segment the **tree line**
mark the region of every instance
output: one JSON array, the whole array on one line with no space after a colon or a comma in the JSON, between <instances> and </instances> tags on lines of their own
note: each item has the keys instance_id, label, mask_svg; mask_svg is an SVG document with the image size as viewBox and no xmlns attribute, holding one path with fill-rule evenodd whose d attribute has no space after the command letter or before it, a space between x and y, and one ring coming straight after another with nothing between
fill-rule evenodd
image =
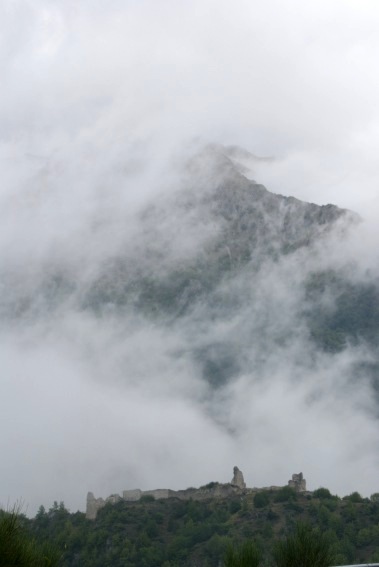
<instances>
[{"instance_id":1,"label":"tree line","mask_svg":"<svg viewBox=\"0 0 379 567\"><path fill-rule=\"evenodd\" d=\"M322 488L309 495L299 494L287 486L277 491L268 491L200 502L196 501L180 501L176 499L123 502L105 506L94 521L87 520L82 512L69 513L63 502L55 503L47 510L42 505L34 518L28 518L14 511L0 513L0 558L15 552L9 544L9 533L14 533L16 546L22 543L23 549L17 563L0 563L0 565L31 565L69 567L177 567L181 566L214 567L252 564L267 567L341 565L372 562L379 562L379 508L378 495L373 495L371 499L363 498L356 492L342 498L331 495L328 489ZM315 556L317 550L325 552L324 562L316 563ZM308 552L301 564L295 562L295 557L301 557L300 546Z\"/></svg>"}]
</instances>

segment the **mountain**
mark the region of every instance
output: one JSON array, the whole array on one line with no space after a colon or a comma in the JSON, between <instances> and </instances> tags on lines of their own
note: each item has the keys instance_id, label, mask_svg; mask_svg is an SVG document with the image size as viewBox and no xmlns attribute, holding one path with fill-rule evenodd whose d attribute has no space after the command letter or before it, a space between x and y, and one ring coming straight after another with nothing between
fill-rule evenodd
<instances>
[{"instance_id":1,"label":"mountain","mask_svg":"<svg viewBox=\"0 0 379 567\"><path fill-rule=\"evenodd\" d=\"M250 178L259 158L239 148L213 145L173 162L160 180L149 178L155 189L136 204L124 196L147 183L134 174L125 174L125 185L112 187L112 182L91 188L85 199L76 199L62 211L63 226L53 227L54 207L55 172L50 173L51 197L40 192L27 203L28 216L18 203L14 210L19 233L26 234L21 246L12 245L2 262L0 309L4 354L14 386L14 405L22 391L24 416L34 409L26 427L32 437L55 449L57 467L71 467L61 482L69 505L81 506L83 495L90 490L102 494L130 488L186 484L197 470L196 482L236 460L261 483L275 484L275 471L283 475L307 465L318 469L335 492L355 486L362 492L376 490L376 447L379 380L379 287L376 266L359 253L359 231L363 221L356 214L331 204L322 206L275 194ZM50 486L49 495L35 494L36 503L53 496L56 487ZM40 219L36 233L29 228L35 218Z\"/></svg>"},{"instance_id":2,"label":"mountain","mask_svg":"<svg viewBox=\"0 0 379 567\"><path fill-rule=\"evenodd\" d=\"M36 279L35 273L3 273L5 292L2 297L2 310L7 319L26 319L66 308L93 313L103 318L114 316L118 318L141 317L164 327L185 329L185 351L178 350L177 356L186 352L208 382L215 388L259 366L261 357L269 357L273 347L281 349L299 341L331 353L337 353L358 342L377 347L379 327L379 285L365 276L359 282L351 265L335 265L320 257L333 240L342 240L360 220L358 215L330 204L322 206L275 194L241 173L241 162L260 160L242 148L210 145L188 160L183 168L179 185L174 191L163 192L138 212L131 235L114 248L110 239L102 256L83 259L80 268L70 265L70 258L64 258L61 264L54 258L49 258ZM93 247L112 230L112 218L106 218L93 227ZM377 382L377 358L359 362ZM213 330L225 320L237 320L235 328L215 334ZM202 330L201 339L196 331L200 325ZM294 268L297 274L288 274Z\"/></svg>"},{"instance_id":3,"label":"mountain","mask_svg":"<svg viewBox=\"0 0 379 567\"><path fill-rule=\"evenodd\" d=\"M333 205L319 206L302 202L296 199L272 194L267 189L242 175L228 157L212 147L193 158L187 165L182 189L173 195L164 196L141 213L137 249L115 258L101 269L98 279L91 282L85 301L96 307L105 303L120 306L130 303L143 311L179 316L193 310L198 301L208 299L225 282L237 276L247 267L257 272L263 263L279 261L281 257L310 246L328 234L341 218L347 223L354 221L354 215Z\"/></svg>"},{"instance_id":4,"label":"mountain","mask_svg":"<svg viewBox=\"0 0 379 567\"><path fill-rule=\"evenodd\" d=\"M61 266L56 258L49 258L45 266L46 272L38 283L40 292L37 300L27 296L26 289L10 313L17 316L37 307L37 301L56 304L71 295L82 308L102 309L112 306L120 307L129 304L138 309L181 316L193 308L196 302L214 292L226 279L235 277L248 266L256 271L267 261L278 262L282 257L311 246L331 232L341 220L339 231L358 219L356 215L332 205L320 206L299 201L295 198L272 194L263 186L247 178L239 172L235 157L256 157L235 147L209 146L186 163L180 187L174 192L163 193L138 213L136 230L132 243L125 241L114 250L110 241L106 252L93 270L93 257L84 262L79 273L69 274L69 259L64 258ZM98 244L95 237L111 230L112 217L93 228L94 246ZM8 296L3 299L3 310L7 307ZM7 277L11 280L11 274L4 273L5 282ZM20 280L17 287L23 287Z\"/></svg>"},{"instance_id":5,"label":"mountain","mask_svg":"<svg viewBox=\"0 0 379 567\"><path fill-rule=\"evenodd\" d=\"M335 239L340 240L360 222L358 215L330 204L322 206L275 194L241 173L238 159L260 159L237 147L208 146L185 164L180 185L174 192L164 192L139 212L132 241L124 241L115 251L111 248L93 267L93 258L80 269L85 274L71 276L59 265L40 286L36 301L25 296L16 309L17 314L40 309L36 303L56 308L69 301L78 310L93 312L105 318L111 314L126 318L133 314L163 326L186 328L186 340L193 362L199 366L203 378L216 387L257 366L260 356L275 347L282 348L297 340L314 343L314 347L334 354L362 341L368 348L377 346L379 327L379 285L365 276L359 282L351 265L337 265L319 258ZM212 330L218 323L238 317L237 328L215 339ZM205 338L199 341L195 336L200 317ZM258 346L256 356L247 356L253 342ZM369 368L377 380L376 362L370 361ZM287 273L295 264L297 272L293 278ZM282 306L276 304L283 293Z\"/></svg>"}]
</instances>

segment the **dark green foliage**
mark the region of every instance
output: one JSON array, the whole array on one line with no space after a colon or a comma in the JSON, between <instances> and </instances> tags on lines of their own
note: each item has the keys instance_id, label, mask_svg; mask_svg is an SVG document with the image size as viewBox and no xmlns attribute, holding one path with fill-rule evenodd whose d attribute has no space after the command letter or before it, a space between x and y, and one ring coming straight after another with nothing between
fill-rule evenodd
<instances>
[{"instance_id":1,"label":"dark green foliage","mask_svg":"<svg viewBox=\"0 0 379 567\"><path fill-rule=\"evenodd\" d=\"M259 508L254 503L255 494L245 494L243 501L235 497L223 499L213 498L204 501L154 500L142 502L120 502L101 509L95 521L86 520L83 513L70 514L62 504L55 503L47 512L42 506L33 520L22 518L26 531L41 544L47 542L57 546L63 555L60 567L156 567L165 565L169 567L220 567L227 548L233 543L237 551L243 541L254 541L262 556L262 566L273 566L272 551L276 542L282 539L285 534L293 534L297 521L308 522L312 527L312 533L323 534L330 543L336 558L330 565L361 563L372 561L379 556L379 502L360 499L319 498L328 490L317 491L312 495L297 494L288 488L266 493L270 500L269 505Z\"/></svg>"},{"instance_id":2,"label":"dark green foliage","mask_svg":"<svg viewBox=\"0 0 379 567\"><path fill-rule=\"evenodd\" d=\"M325 535L313 529L310 525L300 523L296 525L295 532L287 537L284 541L276 543L273 554L277 567L330 567L334 562L334 555L330 543Z\"/></svg>"},{"instance_id":3,"label":"dark green foliage","mask_svg":"<svg viewBox=\"0 0 379 567\"><path fill-rule=\"evenodd\" d=\"M155 499L153 495L147 494L149 495L143 495L140 500L144 503L153 502Z\"/></svg>"},{"instance_id":4,"label":"dark green foliage","mask_svg":"<svg viewBox=\"0 0 379 567\"><path fill-rule=\"evenodd\" d=\"M347 500L354 503L359 503L364 501L364 500L361 495L357 492L354 492L349 495L344 497L344 500Z\"/></svg>"},{"instance_id":5,"label":"dark green foliage","mask_svg":"<svg viewBox=\"0 0 379 567\"><path fill-rule=\"evenodd\" d=\"M261 554L257 547L255 546L253 542L247 541L237 547L230 545L227 550L224 559L224 567L258 567L260 563L261 558Z\"/></svg>"},{"instance_id":6,"label":"dark green foliage","mask_svg":"<svg viewBox=\"0 0 379 567\"><path fill-rule=\"evenodd\" d=\"M263 491L255 494L253 499L254 505L257 508L262 508L268 505L270 501L269 495L268 495L267 491Z\"/></svg>"},{"instance_id":7,"label":"dark green foliage","mask_svg":"<svg viewBox=\"0 0 379 567\"><path fill-rule=\"evenodd\" d=\"M0 511L0 565L7 567L53 567L58 564L59 558L59 554L58 550L47 542L43 544L38 544L35 539L30 537L23 526L23 518L19 515L19 510L16 506L11 512L6 512Z\"/></svg>"},{"instance_id":8,"label":"dark green foliage","mask_svg":"<svg viewBox=\"0 0 379 567\"><path fill-rule=\"evenodd\" d=\"M331 499L332 497L332 496L330 492L327 488L320 487L320 488L314 491L313 493L313 497L323 499Z\"/></svg>"},{"instance_id":9,"label":"dark green foliage","mask_svg":"<svg viewBox=\"0 0 379 567\"><path fill-rule=\"evenodd\" d=\"M275 495L275 501L278 502L286 502L290 500L294 500L298 497L294 489L288 486L284 486L284 487L277 491Z\"/></svg>"},{"instance_id":10,"label":"dark green foliage","mask_svg":"<svg viewBox=\"0 0 379 567\"><path fill-rule=\"evenodd\" d=\"M271 509L270 509L267 514L267 518L270 522L274 522L278 520L279 519L279 515Z\"/></svg>"},{"instance_id":11,"label":"dark green foliage","mask_svg":"<svg viewBox=\"0 0 379 567\"><path fill-rule=\"evenodd\" d=\"M379 331L379 287L371 283L350 281L348 274L341 273L331 270L313 273L306 284L306 297L310 305L306 312L306 316L313 340L326 351L333 352L338 352L344 349L348 343L356 343L360 340L364 340L374 345L378 345Z\"/></svg>"},{"instance_id":12,"label":"dark green foliage","mask_svg":"<svg viewBox=\"0 0 379 567\"><path fill-rule=\"evenodd\" d=\"M238 500L231 500L230 504L229 505L229 512L232 514L234 514L240 511L242 506L240 501Z\"/></svg>"},{"instance_id":13,"label":"dark green foliage","mask_svg":"<svg viewBox=\"0 0 379 567\"><path fill-rule=\"evenodd\" d=\"M214 481L212 481L210 482L200 488L207 489L212 489L219 485L219 483Z\"/></svg>"}]
</instances>

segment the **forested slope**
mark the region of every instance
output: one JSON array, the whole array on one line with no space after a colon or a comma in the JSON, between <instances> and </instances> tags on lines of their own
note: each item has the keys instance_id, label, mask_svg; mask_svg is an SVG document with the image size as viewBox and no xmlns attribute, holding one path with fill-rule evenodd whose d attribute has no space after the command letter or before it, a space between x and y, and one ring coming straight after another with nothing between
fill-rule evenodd
<instances>
[{"instance_id":1,"label":"forested slope","mask_svg":"<svg viewBox=\"0 0 379 567\"><path fill-rule=\"evenodd\" d=\"M254 540L262 551L265 563L270 564L274 542L291 532L298 521L307 522L325 532L332 543L337 560L335 564L360 563L379 560L379 502L362 498L357 492L341 499L331 495L327 489L320 489L309 495L297 494L287 486L277 491L267 491L240 497L202 502L189 501L185 502L172 499L155 501L151 498L145 498L142 502L108 505L100 511L95 521L86 520L84 514L79 512L71 514L61 505L56 504L47 511L41 508L34 519L25 521L31 533L41 542L48 541L57 545L63 553L62 567L120 567L197 566L218 567L229 544L236 545L248 539Z\"/></svg>"}]
</instances>

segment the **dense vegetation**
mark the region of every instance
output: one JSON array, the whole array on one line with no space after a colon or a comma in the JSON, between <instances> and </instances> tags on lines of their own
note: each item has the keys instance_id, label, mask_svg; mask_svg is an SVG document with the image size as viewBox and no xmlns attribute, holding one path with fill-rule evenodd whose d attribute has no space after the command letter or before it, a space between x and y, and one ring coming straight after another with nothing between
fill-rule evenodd
<instances>
[{"instance_id":1,"label":"dense vegetation","mask_svg":"<svg viewBox=\"0 0 379 567\"><path fill-rule=\"evenodd\" d=\"M325 350L331 352L337 352L342 350L349 344L357 344L360 340L377 347L379 338L379 288L372 282L352 282L345 274L330 270L311 274L306 283L306 296L308 307L306 314L312 338Z\"/></svg>"},{"instance_id":2,"label":"dense vegetation","mask_svg":"<svg viewBox=\"0 0 379 567\"><path fill-rule=\"evenodd\" d=\"M12 511L0 511L0 565L6 567L54 567L58 565L61 554L57 548L46 541L41 545L35 539L28 534L25 524L26 520L19 514L19 510L16 506Z\"/></svg>"},{"instance_id":3,"label":"dense vegetation","mask_svg":"<svg viewBox=\"0 0 379 567\"><path fill-rule=\"evenodd\" d=\"M64 567L107 567L193 566L206 567L219 566L232 546L236 549L246 541L254 541L262 558L262 565L272 565L273 555L280 541L293 531L298 521L308 523L330 543L335 560L335 565L379 561L379 501L366 499L355 493L342 499L331 495L327 489L322 488L309 495L297 494L287 486L280 490L218 500L204 501L154 500L150 498L140 502L129 503L125 502L107 506L100 511L95 521L87 520L82 512L71 513L61 504L56 503L47 511L42 506L33 520L22 519L32 536L42 544L48 542L58 547L63 555L60 565Z\"/></svg>"}]
</instances>

